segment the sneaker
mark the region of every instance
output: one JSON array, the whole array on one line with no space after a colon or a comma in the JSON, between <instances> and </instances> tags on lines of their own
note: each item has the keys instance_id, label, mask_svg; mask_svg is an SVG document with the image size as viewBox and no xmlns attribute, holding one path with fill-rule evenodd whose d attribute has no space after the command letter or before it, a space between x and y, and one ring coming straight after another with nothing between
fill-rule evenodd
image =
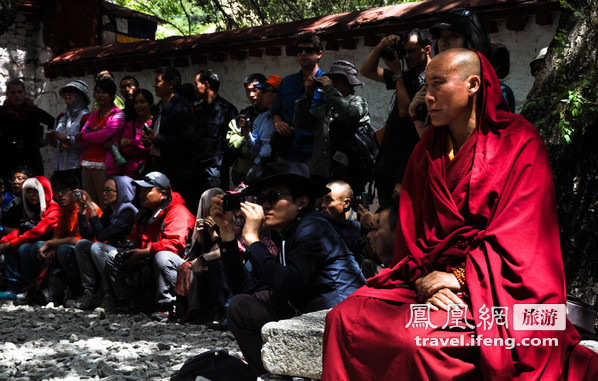
<instances>
[{"instance_id":1,"label":"sneaker","mask_svg":"<svg viewBox=\"0 0 598 381\"><path fill-rule=\"evenodd\" d=\"M98 295L93 293L87 289L85 289L83 295L76 301L75 307L84 310L93 309L101 304L102 298Z\"/></svg>"},{"instance_id":2,"label":"sneaker","mask_svg":"<svg viewBox=\"0 0 598 381\"><path fill-rule=\"evenodd\" d=\"M157 311L151 314L151 320L159 322L165 322L169 320L170 319L169 312L165 311Z\"/></svg>"},{"instance_id":3,"label":"sneaker","mask_svg":"<svg viewBox=\"0 0 598 381\"><path fill-rule=\"evenodd\" d=\"M107 313L111 313L116 312L116 302L114 298L110 295L106 294L102 300L100 305L99 305L98 309L102 309L103 311Z\"/></svg>"},{"instance_id":4,"label":"sneaker","mask_svg":"<svg viewBox=\"0 0 598 381\"><path fill-rule=\"evenodd\" d=\"M77 303L77 301L73 299L67 299L64 303L64 307L67 308L76 307Z\"/></svg>"},{"instance_id":5,"label":"sneaker","mask_svg":"<svg viewBox=\"0 0 598 381\"><path fill-rule=\"evenodd\" d=\"M16 300L17 298L17 294L13 292L9 291L3 291L5 292L0 292L0 300Z\"/></svg>"},{"instance_id":6,"label":"sneaker","mask_svg":"<svg viewBox=\"0 0 598 381\"><path fill-rule=\"evenodd\" d=\"M176 312L174 303L169 304L163 304L158 307L159 311L152 313L151 319L155 321L176 321Z\"/></svg>"},{"instance_id":7,"label":"sneaker","mask_svg":"<svg viewBox=\"0 0 598 381\"><path fill-rule=\"evenodd\" d=\"M21 293L17 293L10 291L2 291L4 292L0 292L0 300L24 301L28 300L27 299L27 293L25 292Z\"/></svg>"}]
</instances>

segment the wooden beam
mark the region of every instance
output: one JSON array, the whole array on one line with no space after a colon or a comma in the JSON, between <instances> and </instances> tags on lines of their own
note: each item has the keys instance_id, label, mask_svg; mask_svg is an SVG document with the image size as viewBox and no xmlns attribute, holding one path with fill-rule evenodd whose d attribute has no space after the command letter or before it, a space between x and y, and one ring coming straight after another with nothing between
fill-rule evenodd
<instances>
[{"instance_id":1,"label":"wooden beam","mask_svg":"<svg viewBox=\"0 0 598 381\"><path fill-rule=\"evenodd\" d=\"M173 65L176 67L188 67L189 65L189 61L188 57L177 57L173 59Z\"/></svg>"},{"instance_id":2,"label":"wooden beam","mask_svg":"<svg viewBox=\"0 0 598 381\"><path fill-rule=\"evenodd\" d=\"M224 52L210 52L208 56L209 61L218 62L223 62L226 60L227 54Z\"/></svg>"},{"instance_id":3,"label":"wooden beam","mask_svg":"<svg viewBox=\"0 0 598 381\"><path fill-rule=\"evenodd\" d=\"M341 42L337 40L329 40L326 42L325 49L325 50L336 51L340 50L341 46Z\"/></svg>"},{"instance_id":4,"label":"wooden beam","mask_svg":"<svg viewBox=\"0 0 598 381\"><path fill-rule=\"evenodd\" d=\"M541 25L552 25L553 21L552 12L548 11L543 11L545 12L540 12L536 13L535 18L536 24Z\"/></svg>"},{"instance_id":5,"label":"wooden beam","mask_svg":"<svg viewBox=\"0 0 598 381\"><path fill-rule=\"evenodd\" d=\"M526 19L522 17L513 15L514 16L511 16L507 17L506 23L506 27L508 30L517 31L522 31L527 23Z\"/></svg>"},{"instance_id":6,"label":"wooden beam","mask_svg":"<svg viewBox=\"0 0 598 381\"><path fill-rule=\"evenodd\" d=\"M354 38L346 38L341 41L341 46L343 49L350 50L355 50L357 49L358 39Z\"/></svg>"},{"instance_id":7,"label":"wooden beam","mask_svg":"<svg viewBox=\"0 0 598 381\"><path fill-rule=\"evenodd\" d=\"M265 48L265 55L268 56L281 56L282 54L282 48L279 46L271 46ZM287 51L287 56L288 54L288 49Z\"/></svg>"},{"instance_id":8,"label":"wooden beam","mask_svg":"<svg viewBox=\"0 0 598 381\"><path fill-rule=\"evenodd\" d=\"M260 48L253 48L249 49L249 56L252 57L256 57L260 58L262 57L264 53L264 49Z\"/></svg>"},{"instance_id":9,"label":"wooden beam","mask_svg":"<svg viewBox=\"0 0 598 381\"><path fill-rule=\"evenodd\" d=\"M232 50L231 49L230 54L231 59L240 61L246 59L248 56L248 51L246 50Z\"/></svg>"},{"instance_id":10,"label":"wooden beam","mask_svg":"<svg viewBox=\"0 0 598 381\"><path fill-rule=\"evenodd\" d=\"M204 65L208 63L208 57L205 55L193 55L195 56L191 56L191 60L192 64L197 65Z\"/></svg>"},{"instance_id":11,"label":"wooden beam","mask_svg":"<svg viewBox=\"0 0 598 381\"><path fill-rule=\"evenodd\" d=\"M377 46L380 41L381 41L382 37L378 35L366 35L364 38L364 46L368 47L372 47Z\"/></svg>"}]
</instances>

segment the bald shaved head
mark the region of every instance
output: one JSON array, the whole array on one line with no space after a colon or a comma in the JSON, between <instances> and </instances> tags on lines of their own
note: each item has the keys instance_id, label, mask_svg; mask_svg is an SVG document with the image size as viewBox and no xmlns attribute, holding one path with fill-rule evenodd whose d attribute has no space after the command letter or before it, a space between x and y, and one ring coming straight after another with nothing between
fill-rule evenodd
<instances>
[{"instance_id":1,"label":"bald shaved head","mask_svg":"<svg viewBox=\"0 0 598 381\"><path fill-rule=\"evenodd\" d=\"M466 49L450 49L439 54L433 58L427 67L425 80L427 88L426 103L433 125L438 126L449 125L454 139L461 135L466 136L465 140L469 137L476 125L477 105L477 95L481 88L481 65L480 60L476 52Z\"/></svg>"},{"instance_id":2,"label":"bald shaved head","mask_svg":"<svg viewBox=\"0 0 598 381\"><path fill-rule=\"evenodd\" d=\"M351 200L353 197L353 191L350 185L343 181L337 180L326 185L331 191L330 193L324 196L322 203L322 210L327 213L338 219L345 219L350 207Z\"/></svg>"},{"instance_id":3,"label":"bald shaved head","mask_svg":"<svg viewBox=\"0 0 598 381\"><path fill-rule=\"evenodd\" d=\"M427 69L434 68L435 65L446 71L453 70L458 72L463 79L467 78L472 75L481 76L481 64L477 53L472 50L460 48L455 49L450 49L443 52L434 57Z\"/></svg>"}]
</instances>

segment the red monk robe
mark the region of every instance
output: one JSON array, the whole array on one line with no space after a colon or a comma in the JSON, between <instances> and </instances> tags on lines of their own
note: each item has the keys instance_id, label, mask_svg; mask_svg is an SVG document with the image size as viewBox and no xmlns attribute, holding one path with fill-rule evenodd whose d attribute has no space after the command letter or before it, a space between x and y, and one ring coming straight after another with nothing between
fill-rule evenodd
<instances>
[{"instance_id":1,"label":"red monk robe","mask_svg":"<svg viewBox=\"0 0 598 381\"><path fill-rule=\"evenodd\" d=\"M544 143L534 127L521 116L509 113L496 76L488 60L480 54L482 69L482 111L479 125L451 162L446 149L448 127L430 127L412 154L404 179L400 203L400 222L397 227L394 267L384 270L328 314L324 339L323 380L419 380L423 379L550 380L566 379L577 380L598 379L598 355L578 345L580 336L568 321L566 331L518 331L513 329L513 304L565 304L565 285L558 230L554 188L550 166ZM430 319L438 328L404 328L410 318L410 304L418 303L414 285L416 279L433 271L446 271L464 261L467 292L459 295L468 305L468 316L474 329L442 329L448 315L443 311L430 312ZM418 346L417 338L453 338L468 337L473 333L488 338L514 339L517 344L524 338L558 338L558 346L515 346L511 350L501 346ZM484 327L478 309L484 306L508 307L508 328L503 325Z\"/></svg>"}]
</instances>

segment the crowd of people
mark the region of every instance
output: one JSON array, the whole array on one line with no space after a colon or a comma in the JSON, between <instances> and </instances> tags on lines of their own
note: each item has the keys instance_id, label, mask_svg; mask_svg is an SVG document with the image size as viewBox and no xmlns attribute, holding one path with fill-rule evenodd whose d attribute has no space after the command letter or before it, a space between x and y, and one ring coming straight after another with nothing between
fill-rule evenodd
<instances>
[{"instance_id":1,"label":"crowd of people","mask_svg":"<svg viewBox=\"0 0 598 381\"><path fill-rule=\"evenodd\" d=\"M240 110L219 95L220 77L212 70L199 70L192 83L184 83L176 67L157 68L152 91L141 88L136 78L125 75L117 85L111 72L101 71L94 77L92 102L87 83L76 79L58 90L66 106L55 119L26 99L24 83L18 80L8 81L6 102L0 109L1 204L0 245L5 277L0 298L30 302L55 302L82 309L103 308L107 312L144 310L157 319L210 324L231 330L255 376L266 372L261 361L261 327L268 322L333 307L327 318L324 351L324 380L428 378L506 378L535 379L541 374L556 379L568 371L571 378L596 371L596 355L575 345L580 338L571 325L556 334L562 343L558 348L523 348L506 353L503 348L416 347L414 337L436 336L448 339L477 332L480 307L564 302L564 281L550 171L543 143L532 125L514 113L514 93L501 81L509 74L509 53L505 46L491 43L476 15L461 7L447 13L427 31L418 29L381 39L358 68L351 62L339 59L326 71L318 66L324 50L317 34L300 34L295 45L300 71L287 76L251 74L242 83L250 105ZM382 129L373 132L367 99L354 93L361 74L393 91L393 106ZM406 330L413 304L425 305L434 323ZM448 306L461 306L469 330L438 328L453 310ZM545 337L546 331L531 335L498 325L484 333L495 338ZM45 144L54 148L53 176L45 178L39 147ZM369 212L373 183L380 208L374 213Z\"/></svg>"}]
</instances>

